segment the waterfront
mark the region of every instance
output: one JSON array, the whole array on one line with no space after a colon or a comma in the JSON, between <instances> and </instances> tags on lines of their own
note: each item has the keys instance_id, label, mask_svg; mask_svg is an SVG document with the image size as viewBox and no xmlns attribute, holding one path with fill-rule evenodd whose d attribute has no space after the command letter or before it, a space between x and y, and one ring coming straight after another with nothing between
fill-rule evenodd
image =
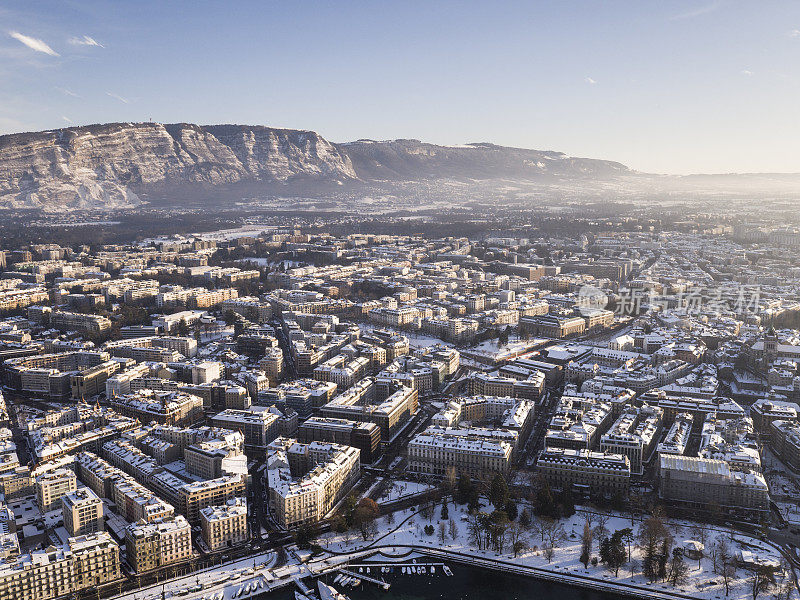
<instances>
[{"instance_id":1,"label":"waterfront","mask_svg":"<svg viewBox=\"0 0 800 600\"><path fill-rule=\"evenodd\" d=\"M398 573L382 576L386 581L392 584L390 591L385 591L374 585L364 582L356 588L337 588L353 600L491 600L555 599L562 600L619 600L621 596L544 581L537 579L452 563L448 563L453 573L453 577L423 575L403 575ZM258 600L294 600L294 588L288 588L278 592L262 596ZM330 576L326 581L332 583Z\"/></svg>"}]
</instances>

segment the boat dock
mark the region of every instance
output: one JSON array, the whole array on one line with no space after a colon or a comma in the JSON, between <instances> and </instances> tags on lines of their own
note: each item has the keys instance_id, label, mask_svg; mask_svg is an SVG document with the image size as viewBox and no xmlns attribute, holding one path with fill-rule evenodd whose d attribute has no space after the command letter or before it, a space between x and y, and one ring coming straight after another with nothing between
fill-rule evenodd
<instances>
[{"instance_id":1,"label":"boat dock","mask_svg":"<svg viewBox=\"0 0 800 600\"><path fill-rule=\"evenodd\" d=\"M381 587L385 590L387 590L390 588L390 584L382 580L376 579L362 573L357 573L343 568L338 570L339 572L348 576L375 584Z\"/></svg>"},{"instance_id":2,"label":"boat dock","mask_svg":"<svg viewBox=\"0 0 800 600\"><path fill-rule=\"evenodd\" d=\"M297 586L300 590L302 594L308 596L313 593L313 590L306 585L302 578L299 577L294 580Z\"/></svg>"}]
</instances>

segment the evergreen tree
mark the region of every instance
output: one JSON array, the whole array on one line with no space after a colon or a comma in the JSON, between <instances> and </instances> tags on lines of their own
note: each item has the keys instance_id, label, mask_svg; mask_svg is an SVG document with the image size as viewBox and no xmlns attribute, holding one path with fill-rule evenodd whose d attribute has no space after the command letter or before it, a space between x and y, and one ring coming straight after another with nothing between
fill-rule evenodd
<instances>
[{"instance_id":1,"label":"evergreen tree","mask_svg":"<svg viewBox=\"0 0 800 600\"><path fill-rule=\"evenodd\" d=\"M490 491L490 500L497 510L502 510L508 502L509 493L507 484L502 474L499 473L495 475L492 481Z\"/></svg>"},{"instance_id":2,"label":"evergreen tree","mask_svg":"<svg viewBox=\"0 0 800 600\"><path fill-rule=\"evenodd\" d=\"M516 504L513 500L509 500L506 504L504 509L509 519L513 521L517 519L518 513L518 509Z\"/></svg>"}]
</instances>

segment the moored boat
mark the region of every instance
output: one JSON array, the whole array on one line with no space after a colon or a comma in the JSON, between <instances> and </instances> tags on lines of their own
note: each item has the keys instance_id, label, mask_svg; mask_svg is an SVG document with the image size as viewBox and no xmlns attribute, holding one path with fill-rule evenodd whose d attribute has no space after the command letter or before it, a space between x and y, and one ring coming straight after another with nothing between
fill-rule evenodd
<instances>
[{"instance_id":1,"label":"moored boat","mask_svg":"<svg viewBox=\"0 0 800 600\"><path fill-rule=\"evenodd\" d=\"M350 600L344 593L339 592L332 587L326 584L320 580L318 580L318 588L320 596L320 600Z\"/></svg>"}]
</instances>

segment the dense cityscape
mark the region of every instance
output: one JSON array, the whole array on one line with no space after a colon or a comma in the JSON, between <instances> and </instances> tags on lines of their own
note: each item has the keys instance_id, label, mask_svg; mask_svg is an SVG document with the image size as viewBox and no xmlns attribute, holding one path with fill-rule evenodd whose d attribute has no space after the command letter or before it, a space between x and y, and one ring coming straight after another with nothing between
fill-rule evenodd
<instances>
[{"instance_id":1,"label":"dense cityscape","mask_svg":"<svg viewBox=\"0 0 800 600\"><path fill-rule=\"evenodd\" d=\"M117 244L29 243L0 252L0 356L4 396L2 419L0 585L4 599L87 597L233 599L297 584L298 594L311 593L304 580L336 573L340 584L390 585L386 576L366 576L406 567L409 549L444 567L451 561L534 572L557 581L605 589L703 597L792 597L800 524L797 483L800 466L800 298L797 293L799 232L761 224L659 230L609 219L607 231L546 237L446 236L418 234L340 233L346 221L333 218L330 228L301 219L282 225L253 223L208 233L166 235Z\"/></svg>"},{"instance_id":2,"label":"dense cityscape","mask_svg":"<svg viewBox=\"0 0 800 600\"><path fill-rule=\"evenodd\" d=\"M452 0L384 2L1 0L0 26L0 600L800 600L800 69L800 2L712 0Z\"/></svg>"}]
</instances>

